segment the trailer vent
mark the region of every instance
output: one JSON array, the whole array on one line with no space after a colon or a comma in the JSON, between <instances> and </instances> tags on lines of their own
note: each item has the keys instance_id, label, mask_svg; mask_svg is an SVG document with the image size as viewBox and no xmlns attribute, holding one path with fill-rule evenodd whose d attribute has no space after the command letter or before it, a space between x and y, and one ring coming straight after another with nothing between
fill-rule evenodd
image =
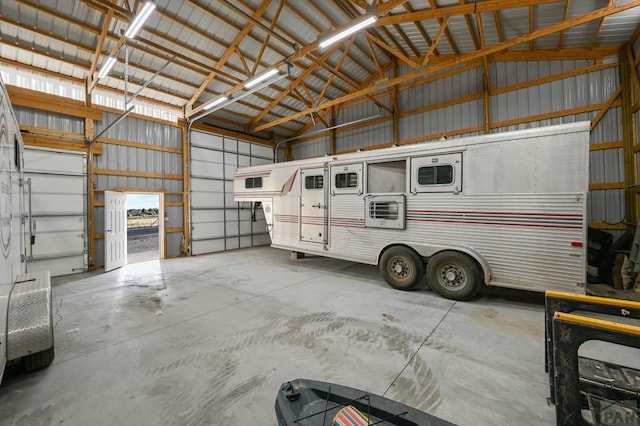
<instances>
[{"instance_id":1,"label":"trailer vent","mask_svg":"<svg viewBox=\"0 0 640 426\"><path fill-rule=\"evenodd\" d=\"M383 202L371 202L369 205L369 212L370 218L375 219L381 219L394 220L398 219L398 203L394 201L385 201Z\"/></svg>"}]
</instances>

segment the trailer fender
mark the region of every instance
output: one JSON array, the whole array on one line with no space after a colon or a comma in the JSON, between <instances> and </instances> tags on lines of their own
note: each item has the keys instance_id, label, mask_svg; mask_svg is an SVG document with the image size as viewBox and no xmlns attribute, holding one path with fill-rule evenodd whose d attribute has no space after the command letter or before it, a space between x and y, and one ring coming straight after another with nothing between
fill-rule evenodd
<instances>
[{"instance_id":1,"label":"trailer fender","mask_svg":"<svg viewBox=\"0 0 640 426\"><path fill-rule=\"evenodd\" d=\"M48 350L53 347L53 331L50 275L48 271L22 274L18 276L9 297L7 332L7 360L13 360Z\"/></svg>"},{"instance_id":2,"label":"trailer fender","mask_svg":"<svg viewBox=\"0 0 640 426\"><path fill-rule=\"evenodd\" d=\"M402 245L411 247L414 250L421 256L427 259L442 251L457 251L466 254L475 260L482 270L483 280L485 284L489 284L491 280L491 270L489 264L480 253L471 247L462 245L440 245L406 242L399 242L386 246L380 253L378 259L387 248L394 245Z\"/></svg>"}]
</instances>

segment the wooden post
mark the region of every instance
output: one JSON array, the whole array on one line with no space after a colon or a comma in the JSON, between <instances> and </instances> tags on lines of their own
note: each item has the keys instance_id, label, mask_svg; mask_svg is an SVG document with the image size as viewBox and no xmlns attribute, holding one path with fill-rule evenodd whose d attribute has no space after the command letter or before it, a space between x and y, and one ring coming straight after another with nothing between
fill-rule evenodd
<instances>
[{"instance_id":1,"label":"wooden post","mask_svg":"<svg viewBox=\"0 0 640 426\"><path fill-rule=\"evenodd\" d=\"M95 177L93 172L94 168L93 147L88 143L94 138L94 121L90 118L85 118L84 135L87 144L87 216L88 260L88 270L95 270L95 240L96 236L95 223L95 191ZM90 77L85 80L85 106L91 108Z\"/></svg>"},{"instance_id":2,"label":"wooden post","mask_svg":"<svg viewBox=\"0 0 640 426\"><path fill-rule=\"evenodd\" d=\"M189 185L190 181L189 155L190 151L189 146L189 126L187 121L185 120L182 127L182 153L183 175L182 183L183 185L182 197L183 213L183 229L184 241L181 247L181 252L184 256L189 253L190 241L190 189Z\"/></svg>"},{"instance_id":3,"label":"wooden post","mask_svg":"<svg viewBox=\"0 0 640 426\"><path fill-rule=\"evenodd\" d=\"M393 144L395 145L399 144L399 121L400 113L399 109L398 96L399 88L396 84L395 86L393 86L391 95L393 120L392 119ZM397 61L394 57L393 61L392 72L392 78L396 79L397 75Z\"/></svg>"},{"instance_id":4,"label":"wooden post","mask_svg":"<svg viewBox=\"0 0 640 426\"><path fill-rule=\"evenodd\" d=\"M622 124L624 167L625 187L629 189L625 193L625 210L627 230L633 234L638 218L637 191L631 189L634 188L638 181L636 154L634 150L636 143L636 136L635 123L633 111L633 100L632 93L633 87L630 72L631 67L629 63L631 47L629 44L625 44L619 51L620 64L619 69L622 106Z\"/></svg>"}]
</instances>

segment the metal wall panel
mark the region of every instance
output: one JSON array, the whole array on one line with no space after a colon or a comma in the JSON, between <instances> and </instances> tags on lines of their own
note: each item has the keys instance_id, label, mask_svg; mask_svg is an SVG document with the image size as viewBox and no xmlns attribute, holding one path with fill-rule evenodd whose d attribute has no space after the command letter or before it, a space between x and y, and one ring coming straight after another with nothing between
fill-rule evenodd
<instances>
[{"instance_id":1,"label":"metal wall panel","mask_svg":"<svg viewBox=\"0 0 640 426\"><path fill-rule=\"evenodd\" d=\"M330 138L328 134L327 135L313 139L313 140L292 144L292 150L293 158L297 160L307 158L323 156L331 151L330 144Z\"/></svg>"},{"instance_id":2,"label":"metal wall panel","mask_svg":"<svg viewBox=\"0 0 640 426\"><path fill-rule=\"evenodd\" d=\"M252 220L251 203L238 203L233 200L233 173L239 167L269 163L273 162L273 150L269 147L234 138L192 130L191 135L190 171L191 177L190 191L191 195L191 254L195 255L259 245L269 244L269 238L266 232L266 223L261 209L255 210L255 220Z\"/></svg>"},{"instance_id":3,"label":"metal wall panel","mask_svg":"<svg viewBox=\"0 0 640 426\"><path fill-rule=\"evenodd\" d=\"M32 126L44 129L48 129L83 134L84 130L84 120L80 118L56 113L37 110L16 106L13 107L17 120L20 125Z\"/></svg>"},{"instance_id":4,"label":"metal wall panel","mask_svg":"<svg viewBox=\"0 0 640 426\"><path fill-rule=\"evenodd\" d=\"M182 154L104 143L102 156L94 156L94 168L115 171L127 171L171 175L182 175ZM182 148L181 129L166 124L127 117L102 136L108 138L170 148ZM103 190L112 190L116 188L134 188L138 190L151 192L160 191L165 193L165 202L181 201L182 180L106 175L97 175L95 179L96 185L96 200L103 200ZM165 228L183 228L183 209L179 206L166 206L165 211L167 218L164 223ZM183 237L182 233L164 234L167 241L165 256L171 257L180 255L180 247ZM102 122L95 121L95 133L98 134L119 116L116 114L104 112ZM104 228L104 207L95 207L94 212L94 230L101 233ZM96 245L94 264L99 265L104 264L103 240L97 240Z\"/></svg>"}]
</instances>

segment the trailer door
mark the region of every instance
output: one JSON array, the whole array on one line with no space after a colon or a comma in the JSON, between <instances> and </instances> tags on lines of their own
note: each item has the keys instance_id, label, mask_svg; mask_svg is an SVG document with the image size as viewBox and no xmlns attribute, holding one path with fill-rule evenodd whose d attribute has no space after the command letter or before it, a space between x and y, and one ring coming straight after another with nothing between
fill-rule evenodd
<instances>
[{"instance_id":1,"label":"trailer door","mask_svg":"<svg viewBox=\"0 0 640 426\"><path fill-rule=\"evenodd\" d=\"M327 200L325 187L326 177L326 173L325 168L301 169L301 183L302 187L300 201L300 240L305 242L326 243L327 232L327 216L328 212L326 198Z\"/></svg>"}]
</instances>

